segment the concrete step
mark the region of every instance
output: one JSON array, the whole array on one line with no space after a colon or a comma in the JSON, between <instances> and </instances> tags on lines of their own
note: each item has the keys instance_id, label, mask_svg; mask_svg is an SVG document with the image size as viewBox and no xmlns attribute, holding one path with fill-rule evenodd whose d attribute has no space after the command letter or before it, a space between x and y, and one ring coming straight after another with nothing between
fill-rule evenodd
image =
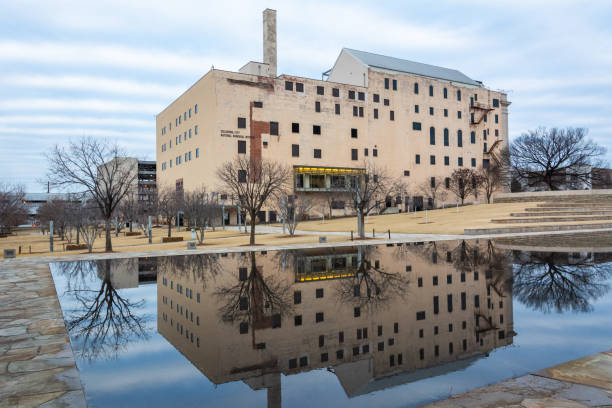
<instances>
[{"instance_id":1,"label":"concrete step","mask_svg":"<svg viewBox=\"0 0 612 408\"><path fill-rule=\"evenodd\" d=\"M536 204L536 207L575 207L598 208L603 206L606 207L610 207L612 204L612 200L598 201L573 201L559 200L554 202L548 202Z\"/></svg>"},{"instance_id":2,"label":"concrete step","mask_svg":"<svg viewBox=\"0 0 612 408\"><path fill-rule=\"evenodd\" d=\"M399 208L397 207L389 207L382 211L382 214L398 214L399 212Z\"/></svg>"},{"instance_id":3,"label":"concrete step","mask_svg":"<svg viewBox=\"0 0 612 408\"><path fill-rule=\"evenodd\" d=\"M602 229L612 229L612 223L598 223L594 224L577 224L559 225L537 226L520 226L510 227L488 228L484 228L464 229L464 235L476 235L499 234L513 233L534 232L561 231L581 230Z\"/></svg>"},{"instance_id":4,"label":"concrete step","mask_svg":"<svg viewBox=\"0 0 612 408\"><path fill-rule=\"evenodd\" d=\"M556 207L530 207L525 209L525 211L532 212L539 212L560 211L612 211L612 206L595 206L591 207L585 206L578 207L572 206L560 206Z\"/></svg>"},{"instance_id":5,"label":"concrete step","mask_svg":"<svg viewBox=\"0 0 612 408\"><path fill-rule=\"evenodd\" d=\"M578 211L557 211L535 212L515 213L511 213L510 216L515 217L533 217L556 216L579 216L583 215L585 216L590 215L594 216L601 215L612 215L612 210L607 211L593 210L592 211L586 210L580 210Z\"/></svg>"},{"instance_id":6,"label":"concrete step","mask_svg":"<svg viewBox=\"0 0 612 408\"><path fill-rule=\"evenodd\" d=\"M579 216L557 217L551 217L549 216L533 218L524 218L520 217L505 219L494 219L490 222L501 224L511 224L534 223L557 222L564 222L587 221L601 221L612 220L612 215L610 216Z\"/></svg>"}]
</instances>

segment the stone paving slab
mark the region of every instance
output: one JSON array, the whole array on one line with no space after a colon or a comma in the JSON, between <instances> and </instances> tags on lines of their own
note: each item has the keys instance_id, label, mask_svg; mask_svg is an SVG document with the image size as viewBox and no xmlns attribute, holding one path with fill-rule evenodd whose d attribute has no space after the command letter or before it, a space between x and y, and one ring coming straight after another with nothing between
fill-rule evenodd
<instances>
[{"instance_id":1,"label":"stone paving slab","mask_svg":"<svg viewBox=\"0 0 612 408\"><path fill-rule=\"evenodd\" d=\"M535 375L568 382L596 387L612 391L612 354L609 352L604 352L568 362L538 371Z\"/></svg>"},{"instance_id":2,"label":"stone paving slab","mask_svg":"<svg viewBox=\"0 0 612 408\"><path fill-rule=\"evenodd\" d=\"M45 258L39 258L38 262L0 263L0 407L86 407L86 401L49 267Z\"/></svg>"}]
</instances>

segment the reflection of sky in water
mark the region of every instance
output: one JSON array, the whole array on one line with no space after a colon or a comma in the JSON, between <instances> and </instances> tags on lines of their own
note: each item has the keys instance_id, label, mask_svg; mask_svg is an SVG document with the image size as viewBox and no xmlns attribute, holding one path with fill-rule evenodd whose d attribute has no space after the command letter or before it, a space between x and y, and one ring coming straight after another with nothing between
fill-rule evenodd
<instances>
[{"instance_id":1,"label":"reflection of sky in water","mask_svg":"<svg viewBox=\"0 0 612 408\"><path fill-rule=\"evenodd\" d=\"M612 298L609 293L600 299L592 302L593 311L589 313L543 313L529 309L515 300L513 308L514 329L518 334L511 346L494 350L489 356L477 360L465 369L363 395L349 400L334 374L323 369L282 377L282 393L283 405L288 407L303 406L331 407L335 406L380 407L415 406L550 366L611 348L612 334ZM134 407L138 406L155 407L175 406L188 407L203 406L222 407L266 405L266 390L255 391L241 381L215 386L176 349L157 332L157 288L155 284L146 284L133 289L120 289L119 293L133 301L144 299L145 303L138 311L139 316L146 316L148 339L129 343L121 350L117 359L98 360L92 363L76 358L90 406ZM67 279L59 272L56 264L51 267L64 313L77 305L71 298L63 295ZM83 281L88 285L99 285L100 281L92 270L89 278ZM76 339L71 340L77 354L81 343Z\"/></svg>"}]
</instances>

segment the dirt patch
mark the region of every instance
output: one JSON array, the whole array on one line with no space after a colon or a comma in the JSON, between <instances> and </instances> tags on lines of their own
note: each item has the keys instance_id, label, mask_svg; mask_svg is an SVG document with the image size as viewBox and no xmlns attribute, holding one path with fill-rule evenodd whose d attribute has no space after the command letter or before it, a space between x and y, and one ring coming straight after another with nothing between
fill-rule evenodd
<instances>
[{"instance_id":1,"label":"dirt patch","mask_svg":"<svg viewBox=\"0 0 612 408\"><path fill-rule=\"evenodd\" d=\"M303 237L307 235L302 234L296 234L292 236L288 234L284 234L286 235L275 235L274 238L279 238L284 239L288 238Z\"/></svg>"}]
</instances>

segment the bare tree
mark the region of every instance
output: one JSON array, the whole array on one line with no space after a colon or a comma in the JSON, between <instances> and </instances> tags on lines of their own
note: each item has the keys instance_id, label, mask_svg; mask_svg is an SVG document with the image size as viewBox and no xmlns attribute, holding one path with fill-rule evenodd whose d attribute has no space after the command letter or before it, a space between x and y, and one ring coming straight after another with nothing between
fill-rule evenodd
<instances>
[{"instance_id":1,"label":"bare tree","mask_svg":"<svg viewBox=\"0 0 612 408\"><path fill-rule=\"evenodd\" d=\"M27 212L23 202L24 202L25 194L23 187L18 185L12 185L0 183L0 233L7 233L11 231L11 229L27 221Z\"/></svg>"},{"instance_id":2,"label":"bare tree","mask_svg":"<svg viewBox=\"0 0 612 408\"><path fill-rule=\"evenodd\" d=\"M418 190L426 199L431 200L434 210L439 204L439 200L443 200L447 197L447 192L444 187L444 179L437 177L431 177L431 179L423 181L418 187Z\"/></svg>"},{"instance_id":3,"label":"bare tree","mask_svg":"<svg viewBox=\"0 0 612 408\"><path fill-rule=\"evenodd\" d=\"M268 200L277 198L288 190L291 180L291 169L279 163L263 159L259 160L252 160L247 157L238 157L232 161L226 162L219 167L216 173L222 185L220 188L238 197L242 207L247 213L250 219L250 244L255 244L255 228L257 215L264 205L272 203Z\"/></svg>"},{"instance_id":4,"label":"bare tree","mask_svg":"<svg viewBox=\"0 0 612 408\"><path fill-rule=\"evenodd\" d=\"M52 185L64 188L76 188L95 201L105 223L106 241L105 247L106 251L112 251L111 232L111 220L117 206L134 185L137 176L136 172L126 166L125 153L118 145L107 140L101 140L91 137L83 137L75 141L70 141L68 147L61 147L57 144L47 156L49 169L47 176Z\"/></svg>"},{"instance_id":5,"label":"bare tree","mask_svg":"<svg viewBox=\"0 0 612 408\"><path fill-rule=\"evenodd\" d=\"M582 128L573 128L569 127L565 129L554 128L548 129L542 127L535 130L530 130L514 140L510 147L510 155L513 172L519 180L530 187L545 186L550 190L558 190L566 186L570 188L575 188L592 185L591 168L596 167L605 167L602 157L607 150L593 141L585 139L589 130Z\"/></svg>"},{"instance_id":6,"label":"bare tree","mask_svg":"<svg viewBox=\"0 0 612 408\"><path fill-rule=\"evenodd\" d=\"M121 201L117 209L117 214L129 223L129 231L133 233L133 226L134 222L138 217L140 211L140 207L137 193L133 192L129 192Z\"/></svg>"},{"instance_id":7,"label":"bare tree","mask_svg":"<svg viewBox=\"0 0 612 408\"><path fill-rule=\"evenodd\" d=\"M499 165L495 163L496 164L489 164L488 166L484 166L479 169L477 173L477 176L480 182L480 185L487 199L487 203L491 203L491 198L494 192L498 191L503 185L504 181L503 170Z\"/></svg>"},{"instance_id":8,"label":"bare tree","mask_svg":"<svg viewBox=\"0 0 612 408\"><path fill-rule=\"evenodd\" d=\"M399 179L391 177L384 168L377 168L374 164L366 163L364 173L359 176L350 176L348 185L348 189L351 194L350 204L358 216L358 236L365 239L364 219L372 210L380 208L380 206L388 196L393 196L395 192L399 192L405 189Z\"/></svg>"},{"instance_id":9,"label":"bare tree","mask_svg":"<svg viewBox=\"0 0 612 408\"><path fill-rule=\"evenodd\" d=\"M295 232L300 221L305 220L313 207L312 200L304 196L290 195L288 196L277 198L275 207L285 222L289 233L291 236L295 235Z\"/></svg>"},{"instance_id":10,"label":"bare tree","mask_svg":"<svg viewBox=\"0 0 612 408\"><path fill-rule=\"evenodd\" d=\"M462 168L463 169L458 169L453 172L449 180L448 188L461 202L461 204L464 204L465 198L471 194L476 192L480 183L478 175L470 169Z\"/></svg>"},{"instance_id":11,"label":"bare tree","mask_svg":"<svg viewBox=\"0 0 612 408\"><path fill-rule=\"evenodd\" d=\"M221 212L221 209L214 198L212 193L208 193L205 187L202 187L192 192L184 193L184 206L185 217L188 222L190 227L195 229L196 234L199 244L203 243L205 228L208 226L213 224L214 218L220 216Z\"/></svg>"},{"instance_id":12,"label":"bare tree","mask_svg":"<svg viewBox=\"0 0 612 408\"><path fill-rule=\"evenodd\" d=\"M74 215L76 227L80 236L82 236L90 254L93 250L93 246L97 236L99 224L99 212L95 206L95 203L85 201L82 203L75 207Z\"/></svg>"},{"instance_id":13,"label":"bare tree","mask_svg":"<svg viewBox=\"0 0 612 408\"><path fill-rule=\"evenodd\" d=\"M171 231L174 220L176 220L178 212L182 209L183 199L183 192L179 190L179 191L168 186L158 187L156 208L168 224L168 232L167 236L171 238Z\"/></svg>"},{"instance_id":14,"label":"bare tree","mask_svg":"<svg viewBox=\"0 0 612 408\"><path fill-rule=\"evenodd\" d=\"M37 211L37 215L43 224L48 224L52 220L54 224L54 230L61 239L62 240L68 240L68 244L72 242L72 227L76 228L77 217L74 216L77 209L75 203L69 195L66 199L53 199L42 204Z\"/></svg>"}]
</instances>

